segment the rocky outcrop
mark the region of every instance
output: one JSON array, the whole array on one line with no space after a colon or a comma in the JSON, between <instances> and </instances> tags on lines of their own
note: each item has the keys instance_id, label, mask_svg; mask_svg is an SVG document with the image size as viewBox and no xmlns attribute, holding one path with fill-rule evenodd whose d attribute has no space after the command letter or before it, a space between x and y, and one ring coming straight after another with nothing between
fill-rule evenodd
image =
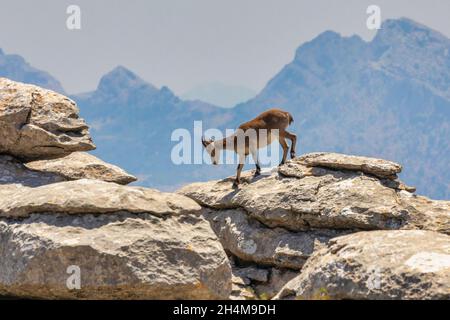
<instances>
[{"instance_id":1,"label":"rocky outcrop","mask_svg":"<svg viewBox=\"0 0 450 320\"><path fill-rule=\"evenodd\" d=\"M215 211L209 210L204 213L204 217L210 222L213 229L219 238L225 250L242 260L253 262L261 266L271 266L300 270L306 261L314 251L324 246L329 240L343 233L335 230L318 230L306 232L290 232L282 228L268 228L256 220L252 219L242 210L223 210Z\"/></svg>"},{"instance_id":2,"label":"rocky outcrop","mask_svg":"<svg viewBox=\"0 0 450 320\"><path fill-rule=\"evenodd\" d=\"M189 185L174 193L166 193L146 188L125 186L136 179L119 168L80 151L93 149L87 126L79 117L75 103L60 94L0 78L0 222L0 295L26 298L113 299L267 299L275 297L281 299L450 299L450 202L431 200L414 194L414 188L405 185L397 178L402 166L390 161L331 153L307 154L257 177L250 171L242 175L243 184L237 189L232 188L233 178Z\"/></svg>"},{"instance_id":3,"label":"rocky outcrop","mask_svg":"<svg viewBox=\"0 0 450 320\"><path fill-rule=\"evenodd\" d=\"M289 282L280 292L276 298L281 299L312 299L320 297L331 299L450 299L450 237L436 232L408 230L406 231L382 231L362 232L332 239L329 243L328 247L317 251L309 260L299 276Z\"/></svg>"},{"instance_id":4,"label":"rocky outcrop","mask_svg":"<svg viewBox=\"0 0 450 320\"><path fill-rule=\"evenodd\" d=\"M450 220L448 214L449 202L427 200L428 204L411 194L401 181L375 177L359 171L335 170L319 167L312 168L305 166L299 158L279 168L278 172L255 178L250 171L243 175L244 184L236 190L231 187L232 179L191 184L182 188L179 192L195 200L204 206L216 209L244 209L249 216L270 227L280 227L293 231L306 231L311 229L366 230L386 229L390 230L415 228L432 230L450 234ZM371 167L374 172L386 167L382 160L372 161ZM374 169L375 163L380 163L380 169ZM428 210L433 210L433 219L431 219ZM357 160L362 162L365 158Z\"/></svg>"},{"instance_id":5,"label":"rocky outcrop","mask_svg":"<svg viewBox=\"0 0 450 320\"><path fill-rule=\"evenodd\" d=\"M79 117L75 103L60 94L0 78L0 296L27 298L64 299L227 299L231 293L232 276L230 263L224 250L208 221L201 216L203 209L194 201L184 196L140 187L122 186L137 179L121 169L80 151L93 149L86 124Z\"/></svg>"},{"instance_id":6,"label":"rocky outcrop","mask_svg":"<svg viewBox=\"0 0 450 320\"><path fill-rule=\"evenodd\" d=\"M296 162L313 167L323 167L338 170L346 170L357 171L383 178L397 177L395 176L402 171L402 167L397 163L385 160L366 157L345 155L344 154L330 153L312 153L303 156L297 159Z\"/></svg>"},{"instance_id":7,"label":"rocky outcrop","mask_svg":"<svg viewBox=\"0 0 450 320\"><path fill-rule=\"evenodd\" d=\"M118 212L106 215L95 215L35 214L24 220L0 219L0 295L30 298L69 299L226 299L231 291L231 272L228 260L220 244L206 221L200 217L192 215L173 216L162 218L149 214L138 215ZM80 287L71 287L71 275L76 275L73 270L78 270L80 278Z\"/></svg>"},{"instance_id":8,"label":"rocky outcrop","mask_svg":"<svg viewBox=\"0 0 450 320\"><path fill-rule=\"evenodd\" d=\"M130 187L94 180L83 179L74 181L64 182L33 188L16 185L8 185L0 186L0 217L11 218L23 218L35 213L46 213L51 212L68 214L103 213L111 213L121 211L136 213L150 213L156 216L192 214L199 213L201 208L197 203L186 197L171 193L164 193L151 189L136 187Z\"/></svg>"},{"instance_id":9,"label":"rocky outcrop","mask_svg":"<svg viewBox=\"0 0 450 320\"><path fill-rule=\"evenodd\" d=\"M63 156L75 151L87 151L95 148L88 132L88 127L83 119L79 119L79 111L75 103L63 95L31 85L16 82L0 77L0 137L0 153L7 154L23 159L45 159Z\"/></svg>"},{"instance_id":10,"label":"rocky outcrop","mask_svg":"<svg viewBox=\"0 0 450 320\"><path fill-rule=\"evenodd\" d=\"M137 178L129 174L122 169L114 165L105 162L90 154L82 152L74 152L65 157L49 160L41 160L29 162L25 164L26 167L33 170L48 173L52 173L60 175L66 180L93 179L116 183L125 185L137 180Z\"/></svg>"},{"instance_id":11,"label":"rocky outcrop","mask_svg":"<svg viewBox=\"0 0 450 320\"><path fill-rule=\"evenodd\" d=\"M49 160L41 160L25 163L23 163L14 157L6 155L0 155L0 184L19 184L31 187L36 187L58 182L82 179L92 179L123 184L127 184L136 180L136 178L118 167L107 163L89 154L80 152L76 152L65 157Z\"/></svg>"},{"instance_id":12,"label":"rocky outcrop","mask_svg":"<svg viewBox=\"0 0 450 320\"><path fill-rule=\"evenodd\" d=\"M440 292L450 284L449 278L441 277L435 281L427 276L418 276L412 280L417 286L410 286L407 274L402 281L403 271L394 264L389 265L388 260L401 252L404 256L421 255L423 242L426 237L437 236L440 240L429 244L439 252L439 258L449 249L450 221L450 202L432 200L413 194L414 188L407 186L397 179L402 166L385 160L336 154L318 153L305 155L259 177L254 177L252 172L243 173L243 184L237 189L232 188L233 178L193 184L184 187L178 192L193 199L206 208L203 214L210 223L228 254L240 263L233 265L233 299L272 298L289 280L294 279L276 296L303 299L355 299L388 298L393 299L448 298ZM371 266L380 262L380 268L393 268L392 273L384 273L387 288L375 294L363 289L357 293L354 288L361 285ZM261 268L268 273L267 280L243 275L240 269L243 265L247 271ZM348 239L348 250L342 250L342 259L335 251L337 239ZM358 258L353 262L347 258L363 254L368 269L361 268ZM439 269L442 262L438 259L430 259L431 267ZM370 235L365 239L351 242L365 234ZM403 244L394 249L396 242L405 240ZM330 277L337 272L341 272L343 277ZM423 294L413 294L417 288L423 290ZM427 295L427 288L433 288L431 293ZM351 280L359 283L346 285ZM327 277L319 278L324 273ZM398 276L400 280L391 279ZM431 230L426 232L417 230Z\"/></svg>"}]
</instances>

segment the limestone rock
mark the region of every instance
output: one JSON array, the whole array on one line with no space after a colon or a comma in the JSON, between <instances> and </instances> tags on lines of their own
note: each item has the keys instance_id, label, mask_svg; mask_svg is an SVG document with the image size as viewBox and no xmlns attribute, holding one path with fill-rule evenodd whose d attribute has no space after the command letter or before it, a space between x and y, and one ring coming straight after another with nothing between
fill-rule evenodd
<instances>
[{"instance_id":1,"label":"limestone rock","mask_svg":"<svg viewBox=\"0 0 450 320\"><path fill-rule=\"evenodd\" d=\"M408 192L402 191L398 193L400 202L411 214L412 219L407 227L413 229L413 228L437 231L443 233L450 235L450 201L443 201L431 200L425 197L414 195Z\"/></svg>"},{"instance_id":2,"label":"limestone rock","mask_svg":"<svg viewBox=\"0 0 450 320\"><path fill-rule=\"evenodd\" d=\"M220 240L225 250L242 260L268 266L274 266L295 269L300 269L313 252L319 248L324 246L328 240L343 233L331 230L322 230L299 232L290 232L281 228L270 229L257 221L250 219L244 211L240 210L231 210L213 211L209 210L204 216L210 222L213 229Z\"/></svg>"},{"instance_id":3,"label":"limestone rock","mask_svg":"<svg viewBox=\"0 0 450 320\"><path fill-rule=\"evenodd\" d=\"M444 234L428 231L408 230L382 231L362 232L336 238L330 241L327 247L316 252L305 265L300 275L289 282L277 295L276 299L315 299L319 297L330 299L450 299L450 237Z\"/></svg>"},{"instance_id":4,"label":"limestone rock","mask_svg":"<svg viewBox=\"0 0 450 320\"><path fill-rule=\"evenodd\" d=\"M26 217L33 213L47 213L52 212L70 214L105 213L111 213L119 211L125 211L135 213L150 213L156 216L189 214L190 213L199 213L202 207L187 197L171 193L163 193L156 190L138 187L129 187L103 181L82 179L73 181L63 182L32 188L19 185L0 185L0 217L19 218Z\"/></svg>"},{"instance_id":5,"label":"limestone rock","mask_svg":"<svg viewBox=\"0 0 450 320\"><path fill-rule=\"evenodd\" d=\"M161 218L148 214L113 213L106 215L93 215L35 214L28 218L20 220L0 219L0 295L27 298L62 299L227 299L231 292L231 269L226 255L208 223L201 216L187 215ZM73 278L79 270L81 288L67 287L67 283L77 286Z\"/></svg>"},{"instance_id":6,"label":"limestone rock","mask_svg":"<svg viewBox=\"0 0 450 320\"><path fill-rule=\"evenodd\" d=\"M402 168L401 165L391 161L380 159L358 156L354 156L335 153L327 153L313 153L305 155L294 160L296 162L309 166L318 167L316 166L340 170L346 170L359 171L379 177L383 178L388 177L392 177L401 172Z\"/></svg>"},{"instance_id":7,"label":"limestone rock","mask_svg":"<svg viewBox=\"0 0 450 320\"><path fill-rule=\"evenodd\" d=\"M122 169L114 165L105 162L99 159L94 156L84 152L75 152L63 157L50 160L40 160L26 163L25 165L30 169L48 173L55 173L65 178L65 180L92 179L96 179L109 182L113 182L125 185L137 180L136 177L129 174Z\"/></svg>"},{"instance_id":8,"label":"limestone rock","mask_svg":"<svg viewBox=\"0 0 450 320\"><path fill-rule=\"evenodd\" d=\"M267 282L268 281L269 271L266 269L259 268L251 266L247 267L237 267L233 268L233 275L237 276L242 279L243 279L245 285L251 281L263 282Z\"/></svg>"},{"instance_id":9,"label":"limestone rock","mask_svg":"<svg viewBox=\"0 0 450 320\"><path fill-rule=\"evenodd\" d=\"M260 299L272 299L288 282L300 274L298 273L300 272L287 269L271 268L268 281L263 283L258 283L253 286L255 292Z\"/></svg>"},{"instance_id":10,"label":"limestone rock","mask_svg":"<svg viewBox=\"0 0 450 320\"><path fill-rule=\"evenodd\" d=\"M11 156L5 155L0 155L0 185L11 184L21 184L25 186L34 187L59 182L65 181L66 179L58 174L47 172L42 172L31 170L25 166L19 161Z\"/></svg>"},{"instance_id":11,"label":"limestone rock","mask_svg":"<svg viewBox=\"0 0 450 320\"><path fill-rule=\"evenodd\" d=\"M289 162L284 166L280 167L279 172L255 178L250 171L242 174L243 183L236 189L232 188L233 178L228 178L224 180L190 184L177 191L193 199L203 206L216 209L243 209L252 217L270 227L281 227L294 231L303 231L317 228L326 229L368 230L385 229L390 230L416 228L450 233L450 211L447 210L449 202L436 202L429 200L422 202L419 210L413 195L390 184L386 184L386 179L380 179L372 175L367 175L359 171L339 171L323 168L309 168L296 162ZM426 213L430 209L438 214L431 215Z\"/></svg>"},{"instance_id":12,"label":"limestone rock","mask_svg":"<svg viewBox=\"0 0 450 320\"><path fill-rule=\"evenodd\" d=\"M63 156L75 151L87 151L95 148L88 131L88 128L84 120L79 118L79 111L75 102L60 94L35 86L12 81L4 78L0 78L0 137L0 153L6 153L22 159L45 159Z\"/></svg>"}]
</instances>

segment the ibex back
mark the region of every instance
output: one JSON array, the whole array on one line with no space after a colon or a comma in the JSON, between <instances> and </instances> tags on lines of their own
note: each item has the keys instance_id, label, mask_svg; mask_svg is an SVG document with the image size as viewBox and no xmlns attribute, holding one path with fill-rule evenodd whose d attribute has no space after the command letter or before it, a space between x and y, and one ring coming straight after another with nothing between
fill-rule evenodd
<instances>
[{"instance_id":1,"label":"ibex back","mask_svg":"<svg viewBox=\"0 0 450 320\"><path fill-rule=\"evenodd\" d=\"M283 150L283 156L280 165L285 163L289 148L286 139L291 140L291 150L290 152L291 158L295 158L297 136L287 131L288 127L294 120L290 113L279 109L271 109L264 112L254 119L239 126L234 134L221 140L215 141L202 139L203 146L205 147L211 157L213 165L217 165L219 159L220 151L226 149L233 150L238 154L239 162L236 178L233 187L237 187L240 183L241 172L245 163L246 157L251 153L256 165L256 169L255 176L260 175L261 169L258 159L258 149L263 148L271 143L277 138Z\"/></svg>"}]
</instances>

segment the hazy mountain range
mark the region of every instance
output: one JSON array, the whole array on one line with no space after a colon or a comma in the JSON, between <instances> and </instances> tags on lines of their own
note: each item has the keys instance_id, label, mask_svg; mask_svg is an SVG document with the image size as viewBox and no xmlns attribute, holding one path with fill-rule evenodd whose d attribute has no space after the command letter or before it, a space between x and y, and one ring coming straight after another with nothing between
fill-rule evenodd
<instances>
[{"instance_id":1,"label":"hazy mountain range","mask_svg":"<svg viewBox=\"0 0 450 320\"><path fill-rule=\"evenodd\" d=\"M292 128L299 136L299 153L315 151L334 151L385 158L400 162L405 166L402 178L408 184L417 186L420 193L436 198L450 199L450 40L439 33L408 19L386 20L374 40L366 42L357 36L343 37L331 30L298 47L294 60L283 68L256 97L231 109L225 109L200 101L181 100L165 87L159 89L141 79L137 75L123 67L118 67L103 77L95 91L71 97L78 102L82 115L91 124L93 136L98 148L95 153L105 160L119 165L141 178L141 184L164 189L172 189L186 182L216 178L234 173L234 166L213 167L204 165L175 166L171 163L170 152L175 143L170 140L172 131L177 128L192 129L194 120L204 120L204 127L234 128L240 123L271 107L276 106L290 111L296 120ZM64 93L59 82L46 73L32 68L19 56L5 55L0 51L0 75L20 81L34 83Z\"/></svg>"},{"instance_id":2,"label":"hazy mountain range","mask_svg":"<svg viewBox=\"0 0 450 320\"><path fill-rule=\"evenodd\" d=\"M247 101L254 97L257 93L251 89L243 86L228 85L218 82L212 82L196 86L187 92L181 95L181 98L189 100L200 100L204 101L223 107L229 108L233 107L237 104Z\"/></svg>"}]
</instances>

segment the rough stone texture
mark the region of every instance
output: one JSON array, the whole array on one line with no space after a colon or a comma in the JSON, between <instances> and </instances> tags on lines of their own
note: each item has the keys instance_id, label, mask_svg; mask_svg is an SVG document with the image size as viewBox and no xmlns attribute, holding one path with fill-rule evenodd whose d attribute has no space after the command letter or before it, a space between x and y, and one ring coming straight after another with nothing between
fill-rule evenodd
<instances>
[{"instance_id":1,"label":"rough stone texture","mask_svg":"<svg viewBox=\"0 0 450 320\"><path fill-rule=\"evenodd\" d=\"M106 215L76 215L36 214L22 221L0 218L0 295L28 298L125 299L225 299L231 294L231 268L225 253L207 221L200 216L189 215L160 218L147 214L114 213ZM65 284L74 271L67 272L69 266L76 266L80 267L81 289L69 290Z\"/></svg>"},{"instance_id":2,"label":"rough stone texture","mask_svg":"<svg viewBox=\"0 0 450 320\"><path fill-rule=\"evenodd\" d=\"M358 156L354 156L335 153L327 153L313 153L305 155L294 160L294 161L308 166L319 167L323 167L340 170L346 170L359 171L377 176L382 178L389 177L393 177L402 170L402 166L394 162L380 159Z\"/></svg>"},{"instance_id":3,"label":"rough stone texture","mask_svg":"<svg viewBox=\"0 0 450 320\"><path fill-rule=\"evenodd\" d=\"M88 131L85 121L79 118L79 111L75 102L60 94L31 85L16 82L0 77L0 137L0 152L12 155L22 159L45 159L63 156L75 151L87 151L95 148Z\"/></svg>"},{"instance_id":4,"label":"rough stone texture","mask_svg":"<svg viewBox=\"0 0 450 320\"><path fill-rule=\"evenodd\" d=\"M233 268L233 275L237 276L245 280L243 280L245 284L249 284L251 281L264 282L268 282L269 272L267 269L263 269L252 266L249 267L237 267Z\"/></svg>"},{"instance_id":5,"label":"rough stone texture","mask_svg":"<svg viewBox=\"0 0 450 320\"><path fill-rule=\"evenodd\" d=\"M290 232L281 228L270 229L259 222L249 218L243 210L227 210L217 211L209 210L203 215L210 223L225 249L241 260L258 263L259 265L274 266L296 269L301 269L305 262L315 250L324 246L328 240L343 233L331 230L322 230L299 232Z\"/></svg>"},{"instance_id":6,"label":"rough stone texture","mask_svg":"<svg viewBox=\"0 0 450 320\"><path fill-rule=\"evenodd\" d=\"M270 299L274 297L288 282L294 278L299 275L299 271L294 271L289 269L285 269L271 268L268 281L263 283L258 283L253 286L256 294L260 299Z\"/></svg>"},{"instance_id":7,"label":"rough stone texture","mask_svg":"<svg viewBox=\"0 0 450 320\"><path fill-rule=\"evenodd\" d=\"M94 179L117 183L125 185L137 180L137 178L129 174L122 169L114 165L105 162L99 159L94 156L84 152L74 152L67 156L51 160L42 160L30 162L25 164L29 169L36 170L48 173L54 173L64 177L67 180L90 179Z\"/></svg>"},{"instance_id":8,"label":"rough stone texture","mask_svg":"<svg viewBox=\"0 0 450 320\"><path fill-rule=\"evenodd\" d=\"M199 205L187 197L171 193L163 193L156 190L138 187L129 187L97 180L82 179L73 181L56 183L35 188L31 188L18 185L0 185L0 217L6 217L13 218L26 217L33 213L42 213L53 212L69 214L98 213L108 213L122 211L137 213L147 212L157 216L198 213L202 210Z\"/></svg>"},{"instance_id":9,"label":"rough stone texture","mask_svg":"<svg viewBox=\"0 0 450 320\"><path fill-rule=\"evenodd\" d=\"M414 213L410 216L412 217L408 227L412 229L416 228L417 229L433 230L450 235L450 201L441 201L431 200L425 197L414 195L408 192L402 191L398 193L400 202L408 211Z\"/></svg>"},{"instance_id":10,"label":"rough stone texture","mask_svg":"<svg viewBox=\"0 0 450 320\"><path fill-rule=\"evenodd\" d=\"M310 258L299 276L290 281L277 295L276 299L314 299L320 293L331 299L450 299L450 237L440 233L415 230L402 230L400 231L382 231L362 232L336 238L330 241L327 248L319 250Z\"/></svg>"},{"instance_id":11,"label":"rough stone texture","mask_svg":"<svg viewBox=\"0 0 450 320\"><path fill-rule=\"evenodd\" d=\"M21 162L10 156L6 155L0 155L0 185L11 184L21 184L25 186L34 187L59 182L65 181L66 179L58 174L52 173L42 172L31 170L24 166Z\"/></svg>"},{"instance_id":12,"label":"rough stone texture","mask_svg":"<svg viewBox=\"0 0 450 320\"><path fill-rule=\"evenodd\" d=\"M243 184L237 189L232 188L233 179L196 183L184 187L178 191L203 205L215 209L245 209L249 215L270 227L282 227L295 231L309 230L313 228L344 229L355 229L364 230L414 228L450 233L450 220L449 201L416 200L425 198L417 197L403 190L405 188L396 188L397 184L387 184L385 179L380 179L375 176L353 171L339 171L322 168L308 168L294 161L280 167L279 172L267 176L253 177L251 171L243 174Z\"/></svg>"}]
</instances>

